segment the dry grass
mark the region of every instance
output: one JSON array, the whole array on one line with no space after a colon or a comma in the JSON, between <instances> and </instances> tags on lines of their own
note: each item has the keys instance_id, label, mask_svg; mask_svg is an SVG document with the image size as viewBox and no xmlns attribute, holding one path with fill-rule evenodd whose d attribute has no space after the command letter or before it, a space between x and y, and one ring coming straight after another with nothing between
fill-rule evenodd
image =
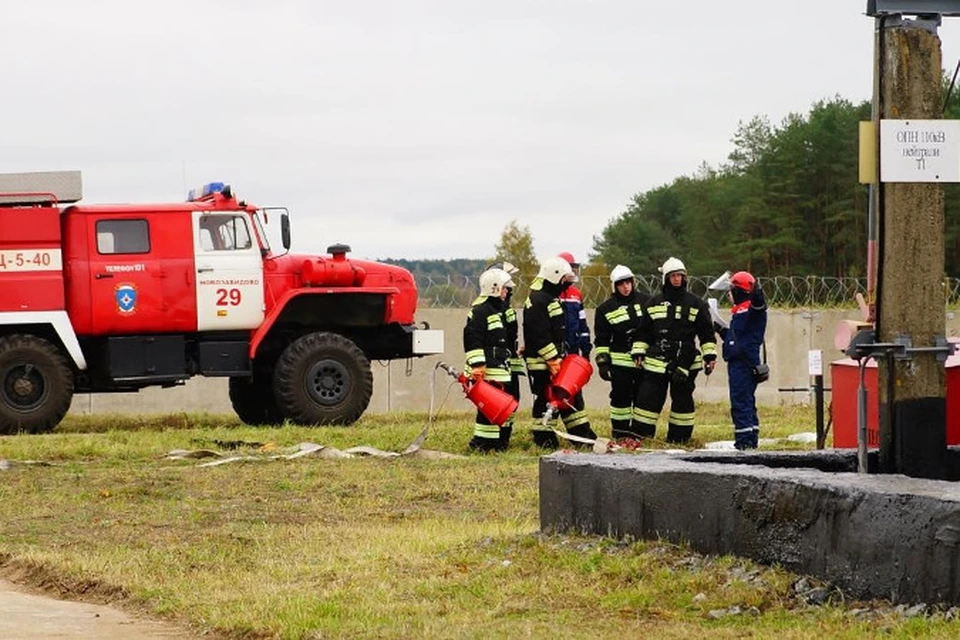
<instances>
[{"instance_id":1,"label":"dry grass","mask_svg":"<svg viewBox=\"0 0 960 640\"><path fill-rule=\"evenodd\" d=\"M164 461L167 450L208 448L216 441L238 445L241 451L278 450L306 440L342 448L363 443L400 452L427 422L424 415L370 415L352 428L250 428L224 416L179 415L154 418L70 418L55 435L0 437L0 459L48 461L54 466L16 466L0 473L0 563L6 575L72 596L110 600L189 623L199 631L234 637L607 637L652 634L665 637L859 637L874 635L955 637L960 628L939 618L859 617L849 613L854 604L808 607L792 595L790 573L731 558L706 558L669 544L538 534L537 457L525 428L518 428L515 446L506 455L470 456L455 460L306 458L201 468L195 460ZM466 414L442 414L433 424L426 447L463 454L473 419ZM813 429L810 408L767 410L765 437ZM697 434L700 440L730 439L724 406L702 406ZM713 619L709 612L735 606L751 613ZM594 422L606 429L606 421L598 411Z\"/></svg>"}]
</instances>

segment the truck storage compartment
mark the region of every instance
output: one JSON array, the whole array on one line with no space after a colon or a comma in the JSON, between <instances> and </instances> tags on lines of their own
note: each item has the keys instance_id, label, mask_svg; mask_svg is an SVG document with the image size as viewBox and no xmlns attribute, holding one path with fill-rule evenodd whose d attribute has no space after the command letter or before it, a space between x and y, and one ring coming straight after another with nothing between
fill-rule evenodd
<instances>
[{"instance_id":1,"label":"truck storage compartment","mask_svg":"<svg viewBox=\"0 0 960 640\"><path fill-rule=\"evenodd\" d=\"M0 311L47 311L64 309L64 283L60 237L60 215L58 209L46 207L23 207L7 208L0 205Z\"/></svg>"},{"instance_id":2,"label":"truck storage compartment","mask_svg":"<svg viewBox=\"0 0 960 640\"><path fill-rule=\"evenodd\" d=\"M208 376L230 376L247 375L251 373L249 354L250 345L248 340L237 341L225 340L205 341L199 344L199 358L200 374Z\"/></svg>"},{"instance_id":3,"label":"truck storage compartment","mask_svg":"<svg viewBox=\"0 0 960 640\"><path fill-rule=\"evenodd\" d=\"M186 370L185 339L183 335L159 335L157 336L120 336L107 338L107 358L110 378L116 382L150 380L156 382L181 379L187 376Z\"/></svg>"},{"instance_id":4,"label":"truck storage compartment","mask_svg":"<svg viewBox=\"0 0 960 640\"><path fill-rule=\"evenodd\" d=\"M64 310L64 283L59 204L75 202L83 195L80 171L55 171L23 173L0 174L0 311L17 312Z\"/></svg>"}]
</instances>

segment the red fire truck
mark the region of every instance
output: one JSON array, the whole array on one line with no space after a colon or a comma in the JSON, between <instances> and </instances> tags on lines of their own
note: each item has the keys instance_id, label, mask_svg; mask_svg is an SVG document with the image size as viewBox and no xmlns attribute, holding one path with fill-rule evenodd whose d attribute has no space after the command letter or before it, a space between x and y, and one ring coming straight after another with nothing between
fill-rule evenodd
<instances>
[{"instance_id":1,"label":"red fire truck","mask_svg":"<svg viewBox=\"0 0 960 640\"><path fill-rule=\"evenodd\" d=\"M442 352L443 334L414 321L418 290L410 273L399 267L346 258L350 247L335 243L325 256L290 255L290 223L286 208L259 208L236 198L227 184L211 183L178 204L80 205L81 179L79 171L0 175L0 433L51 431L63 418L75 393L130 392L149 386L172 387L196 375L228 377L230 400L239 417L248 424L350 424L357 420L368 406L373 385L370 361L408 358ZM283 252L270 248L264 229L269 215L280 224Z\"/></svg>"}]
</instances>

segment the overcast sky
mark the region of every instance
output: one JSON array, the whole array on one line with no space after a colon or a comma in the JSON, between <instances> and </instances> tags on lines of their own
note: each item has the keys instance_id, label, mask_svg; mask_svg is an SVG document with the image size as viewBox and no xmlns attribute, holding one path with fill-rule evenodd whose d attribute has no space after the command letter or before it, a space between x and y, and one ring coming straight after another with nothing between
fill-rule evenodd
<instances>
[{"instance_id":1,"label":"overcast sky","mask_svg":"<svg viewBox=\"0 0 960 640\"><path fill-rule=\"evenodd\" d=\"M2 109L0 172L81 169L86 203L183 200L187 188L218 179L232 184L237 195L257 204L288 206L293 220L294 251L322 251L335 241L351 244L355 258L487 258L511 219L531 229L539 256L567 250L583 261L594 239L635 194L726 160L738 122L759 114L778 124L789 112L806 113L813 102L838 95L856 101L871 97L873 21L863 15L867 0L811 0L804 2L686 0L656 3L643 0L206 0L153 2L80 0L4 0L0 9ZM945 65L951 72L960 54L960 18L947 19L941 29Z\"/></svg>"}]
</instances>

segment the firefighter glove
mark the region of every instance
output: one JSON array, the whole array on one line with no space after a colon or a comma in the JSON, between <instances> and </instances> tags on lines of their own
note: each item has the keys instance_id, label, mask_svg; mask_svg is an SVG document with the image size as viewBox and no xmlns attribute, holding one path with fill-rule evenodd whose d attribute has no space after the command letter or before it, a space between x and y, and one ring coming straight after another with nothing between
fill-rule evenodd
<instances>
[{"instance_id":1,"label":"firefighter glove","mask_svg":"<svg viewBox=\"0 0 960 640\"><path fill-rule=\"evenodd\" d=\"M609 355L605 353L601 353L596 356L596 362L600 378L606 381L611 381L610 359Z\"/></svg>"},{"instance_id":2,"label":"firefighter glove","mask_svg":"<svg viewBox=\"0 0 960 640\"><path fill-rule=\"evenodd\" d=\"M708 354L703 356L704 366L704 371L705 375L709 376L713 371L716 365L717 357L715 354Z\"/></svg>"},{"instance_id":3,"label":"firefighter glove","mask_svg":"<svg viewBox=\"0 0 960 640\"><path fill-rule=\"evenodd\" d=\"M598 372L601 379L605 381L611 381L612 375L611 368L609 363L605 363L603 364L598 364Z\"/></svg>"},{"instance_id":4,"label":"firefighter glove","mask_svg":"<svg viewBox=\"0 0 960 640\"><path fill-rule=\"evenodd\" d=\"M555 359L547 360L546 363L551 377L555 377L559 373L561 366L561 358L553 358Z\"/></svg>"},{"instance_id":5,"label":"firefighter glove","mask_svg":"<svg viewBox=\"0 0 960 640\"><path fill-rule=\"evenodd\" d=\"M472 367L471 376L470 376L474 381L478 381L482 380L485 374L486 369L487 368L483 365Z\"/></svg>"},{"instance_id":6,"label":"firefighter glove","mask_svg":"<svg viewBox=\"0 0 960 640\"><path fill-rule=\"evenodd\" d=\"M642 354L633 354L632 358L634 362L636 367L640 367L643 365L644 359L644 355Z\"/></svg>"}]
</instances>

